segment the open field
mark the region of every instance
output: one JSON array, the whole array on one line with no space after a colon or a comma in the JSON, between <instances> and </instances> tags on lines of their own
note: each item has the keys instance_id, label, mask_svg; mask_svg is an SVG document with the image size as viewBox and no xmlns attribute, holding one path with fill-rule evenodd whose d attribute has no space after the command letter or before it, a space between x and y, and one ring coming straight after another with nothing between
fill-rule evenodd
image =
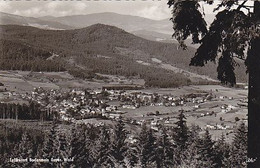
<instances>
[{"instance_id":1,"label":"open field","mask_svg":"<svg viewBox=\"0 0 260 168\"><path fill-rule=\"evenodd\" d=\"M247 106L239 106L238 104L242 102L246 102L247 98L247 90L243 89L229 88L217 85L202 85L200 86L186 86L181 88L165 89L146 89L141 91L162 94L171 94L175 96L180 96L187 95L193 93L208 93L212 94L214 98L212 100L203 102L199 104L196 109L193 103L187 103L182 106L173 106L169 107L161 106L154 106L142 107L135 109L120 109L126 111L125 116L131 118L138 120L156 120L165 122L165 125L174 126L174 123L177 121L176 118L179 113L179 110L184 110L188 125L197 125L204 129L209 128L214 138L216 139L220 137L223 132L227 136L227 140L231 141L233 137L233 130L239 123L243 121L247 124ZM148 116L147 113L155 113L156 111L160 111L160 115L156 116ZM218 129L211 129L214 125L214 127L218 126ZM214 112L214 114L210 115L211 112ZM222 109L227 106L227 109ZM224 125L224 128L220 127Z\"/></svg>"},{"instance_id":2,"label":"open field","mask_svg":"<svg viewBox=\"0 0 260 168\"><path fill-rule=\"evenodd\" d=\"M112 101L108 102L108 105L115 105L119 107L118 110L124 112L122 116L128 119L138 121L144 120L151 121L156 121L169 126L173 126L176 121L176 118L180 110L184 110L188 125L199 125L202 129L211 128L210 131L213 135L213 138L218 138L222 133L226 134L229 140L231 140L233 128L242 121L247 122L247 109L246 105L247 95L247 90L243 89L225 87L218 85L192 85L179 88L169 88L165 89L161 88L147 88L139 90L134 90L126 91L127 93L136 92L141 92L147 94L151 94L170 95L176 98L181 98L191 94L212 95L212 100L204 100L198 103L191 102L187 102L182 105L174 106L155 105L143 106L134 109L124 108L119 105L123 103L119 101ZM122 76L104 75L106 77L106 81L98 80L89 81L75 78L66 72L41 72L17 71L0 71L0 81L5 85L0 87L0 101L10 103L26 103L21 97L15 95L21 93L32 92L36 88L40 87L46 90L70 90L75 88L92 90L101 89L103 85L112 84L144 84L142 79L128 79ZM96 124L105 123L110 125L114 123L110 120L90 119L87 119L76 122L81 123L89 123ZM29 127L41 127L41 123L36 122L30 122ZM127 124L128 129L137 130L137 126L129 124ZM148 115L151 114L155 114L157 110L159 115ZM241 103L246 106L240 106ZM23 123L21 120L19 124ZM213 127L217 128L219 129L213 129ZM14 122L13 124L18 124Z\"/></svg>"},{"instance_id":3,"label":"open field","mask_svg":"<svg viewBox=\"0 0 260 168\"><path fill-rule=\"evenodd\" d=\"M70 89L74 88L97 89L101 89L103 85L112 84L131 84L144 85L144 79L128 79L122 76L121 76L98 74L108 78L105 83L103 80L96 80L88 81L81 79L75 78L66 72L40 72L18 71L0 71L0 80L5 86L1 88L6 88L8 91L22 93L33 91L34 88L41 87L45 89Z\"/></svg>"}]
</instances>

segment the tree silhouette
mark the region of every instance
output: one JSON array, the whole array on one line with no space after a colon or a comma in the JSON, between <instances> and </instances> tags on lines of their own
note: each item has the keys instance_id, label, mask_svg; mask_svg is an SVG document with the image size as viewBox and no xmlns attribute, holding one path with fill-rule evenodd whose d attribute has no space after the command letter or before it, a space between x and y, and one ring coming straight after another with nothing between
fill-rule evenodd
<instances>
[{"instance_id":1,"label":"tree silhouette","mask_svg":"<svg viewBox=\"0 0 260 168\"><path fill-rule=\"evenodd\" d=\"M126 143L127 133L125 129L125 125L121 117L120 117L116 125L115 126L112 138L111 154L113 158L116 162L124 167L124 158L127 150Z\"/></svg>"},{"instance_id":2,"label":"tree silhouette","mask_svg":"<svg viewBox=\"0 0 260 168\"><path fill-rule=\"evenodd\" d=\"M223 133L222 134L219 140L217 141L215 145L216 161L217 167L222 167L227 166L227 164L230 153L229 145L227 144L226 139ZM228 167L230 167L229 165Z\"/></svg>"},{"instance_id":3,"label":"tree silhouette","mask_svg":"<svg viewBox=\"0 0 260 168\"><path fill-rule=\"evenodd\" d=\"M138 162L139 157L138 156L139 154L138 147L137 143L133 142L135 143L129 143L128 146L129 147L128 150L126 158L128 159L128 163L129 167L136 167L136 166Z\"/></svg>"},{"instance_id":4,"label":"tree silhouette","mask_svg":"<svg viewBox=\"0 0 260 168\"><path fill-rule=\"evenodd\" d=\"M156 139L154 136L153 130L151 128L147 128L146 124L144 123L143 123L140 134L138 139L139 139L138 143L139 147L139 158L141 167L150 167L152 166L154 161L155 161L155 154L156 144L155 146Z\"/></svg>"},{"instance_id":5,"label":"tree silhouette","mask_svg":"<svg viewBox=\"0 0 260 168\"><path fill-rule=\"evenodd\" d=\"M173 167L174 163L173 162L173 146L169 139L169 137L166 131L166 129L167 128L163 127L161 133L161 134L158 139L156 153L156 163L158 168L163 167Z\"/></svg>"},{"instance_id":6,"label":"tree silhouette","mask_svg":"<svg viewBox=\"0 0 260 168\"><path fill-rule=\"evenodd\" d=\"M177 126L173 129L173 139L176 146L175 151L175 161L177 164L181 164L182 157L184 153L187 148L187 144L189 135L189 131L187 126L186 123L186 118L183 112L183 110L181 110L180 113L177 118L178 121L174 124Z\"/></svg>"},{"instance_id":7,"label":"tree silhouette","mask_svg":"<svg viewBox=\"0 0 260 168\"><path fill-rule=\"evenodd\" d=\"M178 148L180 148L181 151L185 149L187 147L188 133L189 132L188 128L186 124L186 118L183 112L184 111L181 111L177 118L179 120L174 124L176 124L176 128L174 130L174 140Z\"/></svg>"},{"instance_id":8,"label":"tree silhouette","mask_svg":"<svg viewBox=\"0 0 260 168\"><path fill-rule=\"evenodd\" d=\"M197 142L198 154L199 167L204 167L213 168L217 167L216 162L216 155L215 155L213 147L214 143L212 140L208 130L206 130L206 131L202 138Z\"/></svg>"},{"instance_id":9,"label":"tree silhouette","mask_svg":"<svg viewBox=\"0 0 260 168\"><path fill-rule=\"evenodd\" d=\"M172 19L174 32L173 36L177 39L183 48L187 48L184 42L189 36L192 36L192 42L201 44L200 45L191 61L189 65L203 66L210 61L217 62L218 66L217 70L218 74L218 78L223 83L233 85L236 83L236 77L234 71L235 68L239 59L245 61L249 75L248 116L248 158L260 158L260 134L255 134L260 130L260 126L259 122L260 118L260 61L259 57L260 51L260 34L259 30L260 16L260 1L252 1L246 0L242 1L236 0L230 0L220 1L215 11L218 11L215 19L208 28L202 14L200 6L203 2L213 5L213 0L204 0L204 2L185 0L169 0L168 4L172 9L173 18ZM260 167L260 159L257 159L255 162L248 164L249 167Z\"/></svg>"},{"instance_id":10,"label":"tree silhouette","mask_svg":"<svg viewBox=\"0 0 260 168\"><path fill-rule=\"evenodd\" d=\"M231 163L232 166L237 167L246 167L246 162L247 148L246 143L247 145L247 128L244 123L241 123L235 131L235 133L232 144L231 149L231 155L229 159Z\"/></svg>"},{"instance_id":11,"label":"tree silhouette","mask_svg":"<svg viewBox=\"0 0 260 168\"><path fill-rule=\"evenodd\" d=\"M181 162L180 165L184 166L182 167L187 167L192 168L197 166L199 161L198 160L199 156L198 151L198 145L197 145L200 140L199 134L200 130L200 129L198 126L192 125L190 129L189 127L190 132L189 130L187 145L188 146L187 149L182 152L181 151L181 156L178 156L178 154L174 156L175 162L177 162L179 158L181 158ZM177 153L178 151L180 149L177 149Z\"/></svg>"},{"instance_id":12,"label":"tree silhouette","mask_svg":"<svg viewBox=\"0 0 260 168\"><path fill-rule=\"evenodd\" d=\"M65 135L66 134L62 132L55 138L57 138L58 146L57 144L58 148L58 155L59 157L62 161L58 163L58 166L61 167L68 167L69 165L70 164L63 159L65 159L69 158L71 150L70 145L68 139L69 138Z\"/></svg>"},{"instance_id":13,"label":"tree silhouette","mask_svg":"<svg viewBox=\"0 0 260 168\"><path fill-rule=\"evenodd\" d=\"M74 125L72 128L71 132L71 136L70 145L71 145L70 158L72 158L75 160L71 163L71 167L82 167L86 166L87 167L91 167L93 166L92 163L90 146L90 141L89 136L86 132L85 128L81 126L78 127Z\"/></svg>"},{"instance_id":14,"label":"tree silhouette","mask_svg":"<svg viewBox=\"0 0 260 168\"><path fill-rule=\"evenodd\" d=\"M58 147L55 145L57 145L56 141L57 133L57 124L54 120L50 131L45 134L45 136L43 144L42 153L42 157L45 159L49 159L50 162L44 163L44 166L49 167L54 166L56 165L51 162L51 158L58 158L57 153Z\"/></svg>"},{"instance_id":15,"label":"tree silhouette","mask_svg":"<svg viewBox=\"0 0 260 168\"><path fill-rule=\"evenodd\" d=\"M110 137L109 130L108 126L105 125L101 127L101 131L99 136L100 136L97 142L96 143L96 150L97 152L95 157L96 159L96 165L93 167L109 167L109 165L112 165L110 157L110 151L111 153L110 144Z\"/></svg>"},{"instance_id":16,"label":"tree silhouette","mask_svg":"<svg viewBox=\"0 0 260 168\"><path fill-rule=\"evenodd\" d=\"M26 158L24 159L35 158L33 157L37 154L36 153L34 150L32 141L31 141L29 136L27 132L25 131L22 136L21 140L19 144L17 144L16 153L17 151L17 158ZM28 161L28 162L23 163L19 164L22 167L28 167L32 166L33 163L32 163Z\"/></svg>"}]
</instances>

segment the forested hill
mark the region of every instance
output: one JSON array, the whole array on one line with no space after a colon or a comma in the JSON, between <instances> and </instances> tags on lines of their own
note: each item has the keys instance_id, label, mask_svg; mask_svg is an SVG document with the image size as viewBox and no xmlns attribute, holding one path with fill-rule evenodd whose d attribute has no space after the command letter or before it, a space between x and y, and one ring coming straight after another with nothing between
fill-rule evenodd
<instances>
[{"instance_id":1,"label":"forested hill","mask_svg":"<svg viewBox=\"0 0 260 168\"><path fill-rule=\"evenodd\" d=\"M68 30L44 30L27 26L7 25L0 26L1 35L0 38L2 44L1 47L1 69L14 69L29 68L27 67L16 67L23 65L15 63L22 62L27 62L28 64L32 61L37 62L41 61L46 62L58 62L60 70L75 66L86 70L90 70L94 72L98 72L110 74L130 75L140 75L144 78L148 76L147 73L157 72L157 75L162 74L170 74L169 70L162 69L158 66L158 62L168 63L176 67L196 73L216 78L216 67L213 63L203 68L197 67L192 67L188 66L191 58L194 55L195 49L191 48L187 50L178 49L177 45L146 40L136 36L116 27L101 24L97 24L82 29ZM8 68L5 64L8 59L12 59ZM38 66L38 70L47 70L45 69ZM169 76L165 75L165 79L169 79ZM153 59L157 58L157 62ZM53 68L49 67L49 71Z\"/></svg>"}]
</instances>

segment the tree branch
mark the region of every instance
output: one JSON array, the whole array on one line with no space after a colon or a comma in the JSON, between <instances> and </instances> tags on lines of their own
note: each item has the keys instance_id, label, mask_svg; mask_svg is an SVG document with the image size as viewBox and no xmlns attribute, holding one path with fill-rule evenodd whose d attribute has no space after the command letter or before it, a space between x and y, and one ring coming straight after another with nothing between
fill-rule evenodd
<instances>
[{"instance_id":1,"label":"tree branch","mask_svg":"<svg viewBox=\"0 0 260 168\"><path fill-rule=\"evenodd\" d=\"M244 0L246 1L242 1L244 2L238 6L236 10L240 10L242 8L246 8L245 3L249 0Z\"/></svg>"}]
</instances>

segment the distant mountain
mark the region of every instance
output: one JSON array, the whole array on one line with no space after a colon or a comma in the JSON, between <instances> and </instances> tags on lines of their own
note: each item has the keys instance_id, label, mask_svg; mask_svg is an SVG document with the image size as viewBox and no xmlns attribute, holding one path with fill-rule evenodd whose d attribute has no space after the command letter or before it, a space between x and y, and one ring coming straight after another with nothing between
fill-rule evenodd
<instances>
[{"instance_id":1,"label":"distant mountain","mask_svg":"<svg viewBox=\"0 0 260 168\"><path fill-rule=\"evenodd\" d=\"M157 41L166 41L170 42L177 43L177 40L173 39L171 35L157 32L155 31L150 31L142 29L143 30L138 30L130 32L135 35L143 38L148 40Z\"/></svg>"},{"instance_id":2,"label":"distant mountain","mask_svg":"<svg viewBox=\"0 0 260 168\"><path fill-rule=\"evenodd\" d=\"M172 38L172 35L168 34L161 33L153 31L142 30L138 30L136 31L130 32L137 36L141 37L148 40L161 42L168 43L173 43L178 44L178 41L176 39ZM192 44L192 40L189 38L185 41L186 45L196 48L199 46L196 44Z\"/></svg>"},{"instance_id":3,"label":"distant mountain","mask_svg":"<svg viewBox=\"0 0 260 168\"><path fill-rule=\"evenodd\" d=\"M123 15L109 12L84 15L77 15L60 17L48 16L41 17L37 18L21 16L0 12L0 25L8 25L12 24L15 25L30 26L39 28L44 29L66 29L64 30L87 27L98 23L105 24L115 26L123 29L140 37L151 40L155 41L170 42L168 43L176 42L171 36L173 31L172 28L172 24L169 19L159 20L153 20L141 17L128 15Z\"/></svg>"},{"instance_id":4,"label":"distant mountain","mask_svg":"<svg viewBox=\"0 0 260 168\"><path fill-rule=\"evenodd\" d=\"M160 41L161 38L165 42L172 43L171 35L173 30L172 29L172 24L169 19L159 20L153 20L141 17L128 15L123 15L109 12L84 15L77 15L60 17L48 16L41 17L37 18L21 16L0 12L0 24L3 25L11 25L9 24L15 25L30 26L39 28L44 29L52 29L56 30L63 29L67 30L69 29L82 28L90 26L98 23L110 25L118 27L136 35L143 38L155 41ZM152 34L157 36L149 36Z\"/></svg>"},{"instance_id":5,"label":"distant mountain","mask_svg":"<svg viewBox=\"0 0 260 168\"><path fill-rule=\"evenodd\" d=\"M83 28L92 25L100 23L115 26L121 28L129 32L140 30L154 31L156 32L168 34L172 34L172 23L168 20L170 19L158 20L153 20L137 16L125 15L114 13L108 12L104 12L106 13L99 13L84 15L62 16L64 17L41 17L39 18L45 20L49 21L53 21L79 28Z\"/></svg>"},{"instance_id":6,"label":"distant mountain","mask_svg":"<svg viewBox=\"0 0 260 168\"><path fill-rule=\"evenodd\" d=\"M138 36L149 40L170 43L177 43L172 37L173 32L171 20L167 19L159 20L154 20L141 17L137 16L128 15L124 15L110 12L89 14L87 15L78 15L58 17L50 16L46 16L37 18L21 16L4 13L0 11L0 24L5 25L12 24L17 25L30 26L39 28L44 29L65 29L65 30L78 28L82 28L96 24L100 23L115 26L123 29ZM206 20L208 24L212 22L215 16L215 15L211 14L206 16ZM191 44L191 40L189 38L186 43L190 46L197 48L198 46Z\"/></svg>"},{"instance_id":7,"label":"distant mountain","mask_svg":"<svg viewBox=\"0 0 260 168\"><path fill-rule=\"evenodd\" d=\"M50 60L59 61L66 69L75 68L81 69L81 71L89 70L100 73L121 75L128 76L140 76L151 86L162 86L166 87L175 85L186 84L192 84L190 83L205 81L188 75L196 74L205 75L216 79L216 64L209 64L205 67L192 67L188 66L191 58L195 53L195 49L190 47L186 50L177 49L178 45L174 44L151 41L138 37L114 26L100 24L96 24L82 29L68 30L44 30L26 26L16 26L12 25L6 26L0 26L2 48L0 48L0 57L6 60L10 59L10 68L14 62L25 60L39 62L38 60ZM6 65L0 62L1 67ZM35 57L38 59L33 59Z\"/></svg>"},{"instance_id":8,"label":"distant mountain","mask_svg":"<svg viewBox=\"0 0 260 168\"><path fill-rule=\"evenodd\" d=\"M173 31L172 27L172 23L170 19L154 20L141 17L137 16L128 15L124 15L110 12L103 13L97 13L85 15L78 15L58 17L48 16L40 17L40 19L51 21L59 22L63 24L68 25L79 28L83 28L89 26L100 23L100 24L104 24L108 25L115 26L142 38L154 41L169 43L179 43L174 39L172 37ZM186 40L186 45L197 48L199 46L193 44L190 38ZM210 15L210 17L207 17L207 22L211 22L214 16L215 15Z\"/></svg>"},{"instance_id":9,"label":"distant mountain","mask_svg":"<svg viewBox=\"0 0 260 168\"><path fill-rule=\"evenodd\" d=\"M17 15L9 14L1 12L0 13L0 24L3 25L16 25L31 26L43 29L56 29L54 30L63 29L70 29L74 28L68 25L65 25L58 22L53 21L43 20L37 18L31 17L26 17Z\"/></svg>"}]
</instances>

